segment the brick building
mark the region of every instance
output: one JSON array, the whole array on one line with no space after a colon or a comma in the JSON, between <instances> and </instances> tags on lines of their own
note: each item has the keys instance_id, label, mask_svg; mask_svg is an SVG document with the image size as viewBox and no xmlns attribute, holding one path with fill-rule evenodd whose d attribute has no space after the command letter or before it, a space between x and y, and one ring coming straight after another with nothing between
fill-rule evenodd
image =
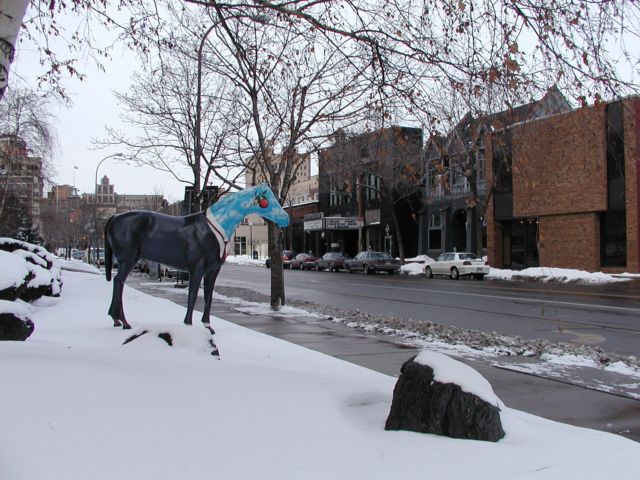
<instances>
[{"instance_id":1,"label":"brick building","mask_svg":"<svg viewBox=\"0 0 640 480\"><path fill-rule=\"evenodd\" d=\"M640 231L638 187L640 182L639 158L640 126L640 98L636 96L619 101L597 105L535 121L518 124L493 133L488 141L487 179L493 191L488 207L488 261L493 266L503 268L521 268L538 265L580 269L589 271L640 272L638 242Z\"/></svg>"},{"instance_id":2,"label":"brick building","mask_svg":"<svg viewBox=\"0 0 640 480\"><path fill-rule=\"evenodd\" d=\"M33 223L40 227L40 208L43 195L44 182L42 164L42 158L28 155L28 146L26 142L15 135L1 135L0 140L0 206L4 204L4 201L9 194L14 195L26 209Z\"/></svg>"}]
</instances>

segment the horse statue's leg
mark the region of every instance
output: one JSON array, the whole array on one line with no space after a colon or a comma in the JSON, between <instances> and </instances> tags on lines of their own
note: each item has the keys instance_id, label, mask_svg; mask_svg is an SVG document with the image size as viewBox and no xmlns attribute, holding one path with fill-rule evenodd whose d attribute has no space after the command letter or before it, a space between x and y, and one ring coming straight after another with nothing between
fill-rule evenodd
<instances>
[{"instance_id":1,"label":"horse statue's leg","mask_svg":"<svg viewBox=\"0 0 640 480\"><path fill-rule=\"evenodd\" d=\"M221 267L217 267L213 268L206 273L204 279L204 298L205 302L202 320L203 325L213 334L215 334L214 330L210 324L210 313L212 300L212 296L216 280Z\"/></svg>"},{"instance_id":2,"label":"horse statue's leg","mask_svg":"<svg viewBox=\"0 0 640 480\"><path fill-rule=\"evenodd\" d=\"M118 272L113 279L113 290L112 301L108 313L112 318L114 322L114 326L118 326L122 325L124 330L132 328L126 319L123 306L122 296L125 282L135 263L135 261L119 260L118 268Z\"/></svg>"},{"instance_id":3,"label":"horse statue's leg","mask_svg":"<svg viewBox=\"0 0 640 480\"><path fill-rule=\"evenodd\" d=\"M184 319L184 323L187 325L191 325L193 312L197 298L198 293L204 273L204 265L202 259L189 273L189 288L187 312Z\"/></svg>"}]
</instances>

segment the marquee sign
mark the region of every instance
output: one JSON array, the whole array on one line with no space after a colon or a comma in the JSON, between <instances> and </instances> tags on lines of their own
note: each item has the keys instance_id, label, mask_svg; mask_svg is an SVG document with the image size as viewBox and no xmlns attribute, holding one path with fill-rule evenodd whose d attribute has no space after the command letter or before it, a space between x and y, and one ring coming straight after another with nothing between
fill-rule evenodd
<instances>
[{"instance_id":1,"label":"marquee sign","mask_svg":"<svg viewBox=\"0 0 640 480\"><path fill-rule=\"evenodd\" d=\"M325 227L326 230L356 230L363 227L364 223L363 218L359 217L324 217Z\"/></svg>"}]
</instances>

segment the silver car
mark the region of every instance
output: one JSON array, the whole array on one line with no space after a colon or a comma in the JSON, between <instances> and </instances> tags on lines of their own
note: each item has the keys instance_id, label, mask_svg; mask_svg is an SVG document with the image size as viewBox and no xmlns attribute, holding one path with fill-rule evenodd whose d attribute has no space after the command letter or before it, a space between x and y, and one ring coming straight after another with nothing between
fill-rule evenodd
<instances>
[{"instance_id":1,"label":"silver car","mask_svg":"<svg viewBox=\"0 0 640 480\"><path fill-rule=\"evenodd\" d=\"M424 272L427 278L431 278L435 275L444 275L449 276L454 279L458 279L463 276L472 276L479 280L483 280L485 275L489 273L490 269L488 265L484 260L477 258L474 254L466 252L448 252L440 255L436 261L426 265Z\"/></svg>"}]
</instances>

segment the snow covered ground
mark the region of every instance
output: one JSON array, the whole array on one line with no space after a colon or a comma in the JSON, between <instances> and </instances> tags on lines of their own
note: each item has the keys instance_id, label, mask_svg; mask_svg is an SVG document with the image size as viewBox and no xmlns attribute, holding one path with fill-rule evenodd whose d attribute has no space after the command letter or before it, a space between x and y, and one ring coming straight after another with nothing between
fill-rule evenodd
<instances>
[{"instance_id":1,"label":"snow covered ground","mask_svg":"<svg viewBox=\"0 0 640 480\"><path fill-rule=\"evenodd\" d=\"M148 329L151 333L123 346L131 332L115 328L106 313L112 285L96 274L63 271L64 287L60 298L44 298L28 307L37 328L26 342L0 342L0 412L0 480L170 479L376 479L425 478L538 479L637 478L640 467L640 444L615 435L563 425L505 407L501 414L506 437L496 444L404 432L385 432L383 427L389 410L395 379L214 318L215 342L220 349L221 359L211 356L207 344L210 335L203 328L182 326L184 308L126 287L124 299L128 316L138 328ZM172 348L152 332L168 331L176 340Z\"/></svg>"}]
</instances>

